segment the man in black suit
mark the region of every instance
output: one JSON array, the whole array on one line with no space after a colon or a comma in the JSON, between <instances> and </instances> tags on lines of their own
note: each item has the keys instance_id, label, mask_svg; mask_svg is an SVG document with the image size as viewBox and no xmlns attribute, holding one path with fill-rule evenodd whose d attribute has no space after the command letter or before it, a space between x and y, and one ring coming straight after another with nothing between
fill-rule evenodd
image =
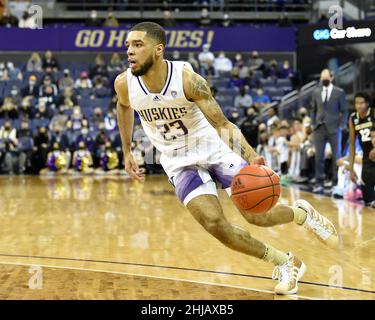
<instances>
[{"instance_id":1,"label":"man in black suit","mask_svg":"<svg viewBox=\"0 0 375 320\"><path fill-rule=\"evenodd\" d=\"M38 87L36 82L37 80L35 75L30 75L28 85L21 90L21 93L22 97L31 96L35 97L35 98L39 96L39 87Z\"/></svg>"},{"instance_id":2,"label":"man in black suit","mask_svg":"<svg viewBox=\"0 0 375 320\"><path fill-rule=\"evenodd\" d=\"M323 194L324 192L324 170L325 158L324 160L326 142L329 141L332 151L332 184L325 185L332 188L332 185L337 185L337 168L336 161L341 155L340 139L342 130L348 130L348 105L346 101L344 90L332 84L333 77L330 70L324 69L321 73L321 85L313 92L312 99L312 123L314 130L313 136L315 148L315 167L316 185L313 192Z\"/></svg>"}]
</instances>

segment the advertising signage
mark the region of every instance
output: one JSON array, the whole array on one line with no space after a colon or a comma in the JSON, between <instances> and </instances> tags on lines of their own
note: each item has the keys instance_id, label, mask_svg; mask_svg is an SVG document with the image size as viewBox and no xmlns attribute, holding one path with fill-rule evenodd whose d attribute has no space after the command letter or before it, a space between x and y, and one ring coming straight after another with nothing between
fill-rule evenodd
<instances>
[{"instance_id":1,"label":"advertising signage","mask_svg":"<svg viewBox=\"0 0 375 320\"><path fill-rule=\"evenodd\" d=\"M322 45L337 45L368 42L375 42L375 21L349 21L345 22L342 29L328 27L328 22L323 24L309 25L302 26L298 28L298 32L297 39L299 47Z\"/></svg>"}]
</instances>

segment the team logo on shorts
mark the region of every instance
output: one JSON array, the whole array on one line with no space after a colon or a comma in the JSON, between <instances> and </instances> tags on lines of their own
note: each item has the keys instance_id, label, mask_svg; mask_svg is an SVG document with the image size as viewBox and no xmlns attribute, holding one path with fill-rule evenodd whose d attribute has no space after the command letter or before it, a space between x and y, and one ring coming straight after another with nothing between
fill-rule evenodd
<instances>
[{"instance_id":1,"label":"team logo on shorts","mask_svg":"<svg viewBox=\"0 0 375 320\"><path fill-rule=\"evenodd\" d=\"M177 92L175 91L171 91L171 94L174 99L177 95Z\"/></svg>"}]
</instances>

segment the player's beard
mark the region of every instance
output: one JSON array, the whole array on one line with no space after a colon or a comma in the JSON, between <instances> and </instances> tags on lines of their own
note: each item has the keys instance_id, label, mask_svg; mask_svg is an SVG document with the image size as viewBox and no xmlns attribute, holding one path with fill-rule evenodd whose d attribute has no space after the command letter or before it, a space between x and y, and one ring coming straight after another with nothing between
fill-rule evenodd
<instances>
[{"instance_id":1,"label":"player's beard","mask_svg":"<svg viewBox=\"0 0 375 320\"><path fill-rule=\"evenodd\" d=\"M135 76L141 76L147 73L150 68L152 67L154 62L153 59L152 55L150 55L148 59L144 62L144 64L140 66L139 70L136 70L132 71L132 74Z\"/></svg>"}]
</instances>

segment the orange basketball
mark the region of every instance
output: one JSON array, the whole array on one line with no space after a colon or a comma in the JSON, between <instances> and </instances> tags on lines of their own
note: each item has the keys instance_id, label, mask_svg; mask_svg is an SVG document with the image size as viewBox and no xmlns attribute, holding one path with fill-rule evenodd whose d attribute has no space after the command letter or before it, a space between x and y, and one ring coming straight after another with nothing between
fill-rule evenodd
<instances>
[{"instance_id":1,"label":"orange basketball","mask_svg":"<svg viewBox=\"0 0 375 320\"><path fill-rule=\"evenodd\" d=\"M253 214L262 214L270 210L278 201L280 194L280 178L273 170L268 167L261 165L252 165L242 168L234 178L231 185L232 199L235 205L240 209Z\"/></svg>"}]
</instances>

